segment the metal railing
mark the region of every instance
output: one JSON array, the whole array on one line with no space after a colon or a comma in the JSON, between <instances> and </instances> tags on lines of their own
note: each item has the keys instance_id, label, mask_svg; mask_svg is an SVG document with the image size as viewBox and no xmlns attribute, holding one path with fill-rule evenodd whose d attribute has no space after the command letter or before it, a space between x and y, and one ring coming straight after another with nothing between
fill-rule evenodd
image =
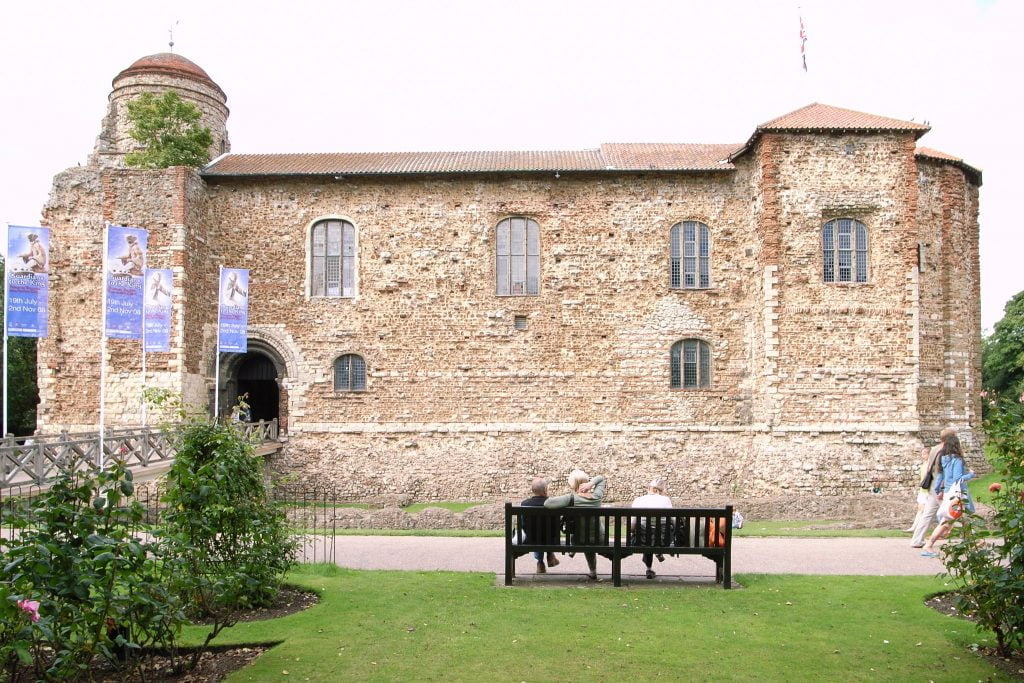
<instances>
[{"instance_id":1,"label":"metal railing","mask_svg":"<svg viewBox=\"0 0 1024 683\"><path fill-rule=\"evenodd\" d=\"M0 488L28 485L44 485L64 474L99 470L104 463L120 462L133 469L172 462L176 453L171 430L142 427L107 428L101 438L98 432L78 433L61 432L57 434L25 437L6 436L0 443ZM274 420L238 424L250 441L257 443L276 442L279 436L278 421Z\"/></svg>"}]
</instances>

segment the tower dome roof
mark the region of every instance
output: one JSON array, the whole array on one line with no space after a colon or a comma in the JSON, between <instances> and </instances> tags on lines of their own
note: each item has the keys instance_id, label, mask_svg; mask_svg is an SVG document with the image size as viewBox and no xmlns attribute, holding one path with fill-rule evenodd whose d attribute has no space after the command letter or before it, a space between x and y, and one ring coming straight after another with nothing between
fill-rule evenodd
<instances>
[{"instance_id":1,"label":"tower dome roof","mask_svg":"<svg viewBox=\"0 0 1024 683\"><path fill-rule=\"evenodd\" d=\"M173 53L158 53L140 58L127 68L120 72L113 80L114 86L121 79L129 76L145 74L154 74L171 76L193 80L209 86L216 90L226 101L226 96L223 91L202 68L183 56Z\"/></svg>"}]
</instances>

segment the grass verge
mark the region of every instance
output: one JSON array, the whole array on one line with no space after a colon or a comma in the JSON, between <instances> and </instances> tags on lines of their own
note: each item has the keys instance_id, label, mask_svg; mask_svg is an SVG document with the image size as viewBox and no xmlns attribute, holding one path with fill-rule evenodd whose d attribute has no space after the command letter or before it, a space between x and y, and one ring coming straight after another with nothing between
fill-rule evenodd
<instances>
[{"instance_id":1,"label":"grass verge","mask_svg":"<svg viewBox=\"0 0 1024 683\"><path fill-rule=\"evenodd\" d=\"M229 680L389 681L394 680L514 681L556 678L564 681L682 679L715 680L825 680L848 681L903 680L1008 680L966 647L980 641L971 623L942 615L922 605L926 596L945 587L934 577L888 577L745 575L736 577L746 588L730 591L707 587L636 588L496 587L493 574L358 571L322 566L305 568L289 576L292 583L317 590L322 602L309 610L274 621L241 623L218 637L218 644L284 641ZM190 627L184 635L193 643L201 637L202 630Z\"/></svg>"}]
</instances>

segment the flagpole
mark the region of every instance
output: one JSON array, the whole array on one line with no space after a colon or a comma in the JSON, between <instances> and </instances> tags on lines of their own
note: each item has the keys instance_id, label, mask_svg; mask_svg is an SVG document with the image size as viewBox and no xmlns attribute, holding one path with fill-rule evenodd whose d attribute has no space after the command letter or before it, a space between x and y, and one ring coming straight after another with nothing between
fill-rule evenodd
<instances>
[{"instance_id":1,"label":"flagpole","mask_svg":"<svg viewBox=\"0 0 1024 683\"><path fill-rule=\"evenodd\" d=\"M146 428L147 424L146 399L145 395L147 370L146 359L146 309L147 297L146 290L148 279L148 269L146 263L148 256L148 240L147 242L147 249L143 256L144 263L143 268L142 299L142 317L141 334L142 364L141 369L142 375L141 398L141 419L142 427Z\"/></svg>"},{"instance_id":2,"label":"flagpole","mask_svg":"<svg viewBox=\"0 0 1024 683\"><path fill-rule=\"evenodd\" d=\"M219 265L216 302L217 304L217 330L215 346L215 379L214 418L215 425L219 418L219 405L220 353L221 315L221 307L220 302L223 265Z\"/></svg>"},{"instance_id":3,"label":"flagpole","mask_svg":"<svg viewBox=\"0 0 1024 683\"><path fill-rule=\"evenodd\" d=\"M4 267L3 302L4 312L2 363L3 402L2 413L2 432L0 438L6 437L8 430L8 322L9 317L7 309L7 304L9 295L8 288L8 280L10 264L9 243L9 223L6 222L3 235Z\"/></svg>"},{"instance_id":4,"label":"flagpole","mask_svg":"<svg viewBox=\"0 0 1024 683\"><path fill-rule=\"evenodd\" d=\"M106 264L108 248L109 224L104 227L101 267L102 298L100 320L101 347L100 356L100 394L99 417L99 446L98 463L100 471L104 471L105 399L107 338L105 329L107 302L107 269Z\"/></svg>"}]
</instances>

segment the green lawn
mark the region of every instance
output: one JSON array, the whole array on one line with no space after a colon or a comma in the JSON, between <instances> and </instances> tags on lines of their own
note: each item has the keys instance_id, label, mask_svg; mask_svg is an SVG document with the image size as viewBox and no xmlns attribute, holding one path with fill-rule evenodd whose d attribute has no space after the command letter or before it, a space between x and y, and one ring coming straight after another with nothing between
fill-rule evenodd
<instances>
[{"instance_id":1,"label":"green lawn","mask_svg":"<svg viewBox=\"0 0 1024 683\"><path fill-rule=\"evenodd\" d=\"M971 623L941 615L923 605L924 597L945 587L934 577L826 577L747 575L735 577L745 588L729 591L708 587L640 588L584 587L497 587L493 574L358 571L321 566L305 568L289 576L293 583L317 590L322 602L307 611L277 620L240 624L222 634L215 644L283 641L229 680L240 681L292 680L571 681L721 680L948 681L1009 680L967 649L980 639ZM195 642L202 630L193 626L185 636Z\"/></svg>"},{"instance_id":2,"label":"green lawn","mask_svg":"<svg viewBox=\"0 0 1024 683\"><path fill-rule=\"evenodd\" d=\"M427 508L440 508L459 513L476 506L486 504L482 502L430 502L426 503L415 503L401 509L408 513L417 513Z\"/></svg>"},{"instance_id":3,"label":"green lawn","mask_svg":"<svg viewBox=\"0 0 1024 683\"><path fill-rule=\"evenodd\" d=\"M903 537L909 537L904 531L893 529L859 529L827 528L831 526L841 526L844 522L835 520L815 520L811 521L803 520L776 520L754 521L747 520L742 529L733 529L733 535L738 536L761 537Z\"/></svg>"}]
</instances>

